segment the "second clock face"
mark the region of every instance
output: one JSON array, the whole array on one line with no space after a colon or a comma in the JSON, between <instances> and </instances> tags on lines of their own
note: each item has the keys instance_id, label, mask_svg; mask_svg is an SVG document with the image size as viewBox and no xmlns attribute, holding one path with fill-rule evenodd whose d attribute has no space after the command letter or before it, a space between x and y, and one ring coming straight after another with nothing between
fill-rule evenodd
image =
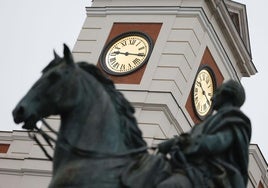
<instances>
[{"instance_id":1,"label":"second clock face","mask_svg":"<svg viewBox=\"0 0 268 188\"><path fill-rule=\"evenodd\" d=\"M195 80L193 88L193 104L196 112L198 116L202 119L210 113L212 109L212 103L211 99L214 93L215 87L215 83L214 78L212 72L207 68L202 68L198 73Z\"/></svg>"},{"instance_id":2,"label":"second clock face","mask_svg":"<svg viewBox=\"0 0 268 188\"><path fill-rule=\"evenodd\" d=\"M123 75L128 74L140 68L143 64L147 62L149 57L152 50L152 43L150 37L143 33L139 32L130 32L120 35L115 38L110 42L108 44L104 49L100 59L102 67L107 73L114 75Z\"/></svg>"}]
</instances>

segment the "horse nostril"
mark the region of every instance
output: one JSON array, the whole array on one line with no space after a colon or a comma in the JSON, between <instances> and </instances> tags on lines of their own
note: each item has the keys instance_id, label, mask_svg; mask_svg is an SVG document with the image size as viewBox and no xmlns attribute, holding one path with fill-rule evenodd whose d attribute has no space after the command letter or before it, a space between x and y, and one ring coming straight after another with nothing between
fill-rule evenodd
<instances>
[{"instance_id":1,"label":"horse nostril","mask_svg":"<svg viewBox=\"0 0 268 188\"><path fill-rule=\"evenodd\" d=\"M22 106L18 106L18 107L14 109L13 114L14 120L16 123L20 123L21 119L24 117L25 113L25 108Z\"/></svg>"},{"instance_id":2,"label":"horse nostril","mask_svg":"<svg viewBox=\"0 0 268 188\"><path fill-rule=\"evenodd\" d=\"M24 111L24 107L22 106L20 106L17 110L17 115L23 115L25 110Z\"/></svg>"}]
</instances>

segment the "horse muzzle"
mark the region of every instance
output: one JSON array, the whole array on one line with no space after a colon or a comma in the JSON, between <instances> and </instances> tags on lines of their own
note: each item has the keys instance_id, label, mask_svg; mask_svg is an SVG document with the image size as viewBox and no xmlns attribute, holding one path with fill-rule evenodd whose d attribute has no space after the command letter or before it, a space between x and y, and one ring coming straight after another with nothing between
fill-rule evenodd
<instances>
[{"instance_id":1,"label":"horse muzzle","mask_svg":"<svg viewBox=\"0 0 268 188\"><path fill-rule=\"evenodd\" d=\"M22 128L27 129L32 129L36 126L36 122L39 120L35 114L27 112L26 108L22 105L18 105L12 112L13 118L15 123L18 124L24 122L24 126L23 124Z\"/></svg>"}]
</instances>

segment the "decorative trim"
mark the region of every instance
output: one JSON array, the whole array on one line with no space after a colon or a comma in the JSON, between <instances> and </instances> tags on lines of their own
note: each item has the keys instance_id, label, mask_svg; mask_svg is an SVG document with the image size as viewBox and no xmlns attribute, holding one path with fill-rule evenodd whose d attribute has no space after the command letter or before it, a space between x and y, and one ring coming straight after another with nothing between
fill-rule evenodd
<instances>
[{"instance_id":1,"label":"decorative trim","mask_svg":"<svg viewBox=\"0 0 268 188\"><path fill-rule=\"evenodd\" d=\"M46 177L52 177L52 170L42 170L40 169L36 170L23 168L19 169L10 169L0 168L0 174L18 175L22 176L27 175L37 176Z\"/></svg>"},{"instance_id":2,"label":"decorative trim","mask_svg":"<svg viewBox=\"0 0 268 188\"><path fill-rule=\"evenodd\" d=\"M115 37L123 33L133 31L137 31L145 33L152 39L152 41L153 45L156 41L159 33L163 23L137 22L132 23L128 22L129 23L121 22L114 22L109 35L104 45L103 49L105 49L105 46ZM142 78L147 65L147 63L141 67L137 70L131 74L117 76L108 74L107 73L103 71L104 75L105 74L117 84L140 84ZM100 59L99 60L97 66L99 67L101 66ZM148 64L150 60L149 58L148 62Z\"/></svg>"},{"instance_id":3,"label":"decorative trim","mask_svg":"<svg viewBox=\"0 0 268 188\"><path fill-rule=\"evenodd\" d=\"M225 65L227 70L233 75L232 78L240 79L240 76L237 75L235 70L230 59L213 26L202 7L192 7L170 6L156 7L140 6L131 7L127 6L115 6L111 7L107 6L108 7L87 7L87 16L90 17L102 16L117 15L165 15L188 16L196 16L200 19L203 26L206 30L211 40L217 48L218 53L222 56L223 61L231 67ZM243 76L250 76L258 73L252 61L251 54L250 50L248 50L237 31L231 19L228 11L223 1L217 2L211 1L207 1L209 6L212 10L210 11L216 12L215 16L223 27L223 31L226 36L225 39L231 39L227 42L233 47L233 51L236 55L238 57L237 64Z\"/></svg>"},{"instance_id":4,"label":"decorative trim","mask_svg":"<svg viewBox=\"0 0 268 188\"><path fill-rule=\"evenodd\" d=\"M129 32L125 32L118 35L108 42L109 43L104 47L100 56L100 64L102 68L106 73L116 76L118 76L130 74L138 70L139 69L148 62L149 58L150 58L153 47L153 43L151 37L146 33L138 31L127 31ZM110 48L116 43L121 40L128 37L139 37L143 39L143 40L147 42L148 46L147 54L144 54L144 56L146 56L142 61L142 62L138 64L135 68L133 68L130 70L126 70L122 72L118 72L113 70L107 66L106 57L109 52ZM126 52L125 56L128 56L128 53L130 52ZM136 48L138 48L138 44L132 46L136 46ZM127 43L123 45L127 47ZM121 62L124 66L127 65L125 64ZM137 59L135 60L139 60L141 59ZM117 62L119 61L115 61L113 62ZM117 65L119 65L118 62ZM114 58L115 60L115 55Z\"/></svg>"},{"instance_id":5,"label":"decorative trim","mask_svg":"<svg viewBox=\"0 0 268 188\"><path fill-rule=\"evenodd\" d=\"M197 74L201 67L202 68L204 66L208 66L212 71L215 76L215 79L216 83L215 88L220 85L221 85L224 79L222 74L215 61L209 49L207 48L206 48L203 54L203 56L200 63L199 68L196 74ZM195 112L193 105L193 99L192 95L193 91L192 92L193 87L192 87L185 105L185 107L190 116L195 124L199 123L202 119L199 118Z\"/></svg>"},{"instance_id":6,"label":"decorative trim","mask_svg":"<svg viewBox=\"0 0 268 188\"><path fill-rule=\"evenodd\" d=\"M174 126L178 133L180 133L184 132L181 127L181 126L176 119L172 113L169 108L166 104L150 104L146 103L146 104L137 103L133 103L134 108L135 107L139 107L143 109L141 110L156 111L160 111L164 113L171 125L172 124Z\"/></svg>"},{"instance_id":7,"label":"decorative trim","mask_svg":"<svg viewBox=\"0 0 268 188\"><path fill-rule=\"evenodd\" d=\"M201 72L199 71L205 70L210 74L212 81L213 90L213 94L214 94L217 87L217 79L213 70L208 64L202 64L199 68L195 77L191 91L192 103L193 108L195 113L197 117L199 117L200 120L203 120L210 115L213 111L213 104L211 104L210 108L206 115L202 116L199 114L196 108L194 98L194 87L196 86L194 86L199 73Z\"/></svg>"},{"instance_id":8,"label":"decorative trim","mask_svg":"<svg viewBox=\"0 0 268 188\"><path fill-rule=\"evenodd\" d=\"M247 48L240 36L229 14L229 12L224 1L209 1L212 6L211 6L214 10L216 14L215 16L218 17L224 28L223 31L225 31L224 34L227 34L226 38L230 38L230 43L233 47L235 51L240 59L238 59L238 64L242 70L240 71L242 72L244 76L248 76L256 74L257 72L256 68L253 63L252 60L250 49Z\"/></svg>"},{"instance_id":9,"label":"decorative trim","mask_svg":"<svg viewBox=\"0 0 268 188\"><path fill-rule=\"evenodd\" d=\"M250 144L249 151L249 155L252 155L255 160L255 161L257 164L263 175L264 174L266 175L267 170L268 166L267 162L266 162L264 157L261 152L261 151L258 146L257 144Z\"/></svg>"},{"instance_id":10,"label":"decorative trim","mask_svg":"<svg viewBox=\"0 0 268 188\"><path fill-rule=\"evenodd\" d=\"M178 6L168 6L162 7L154 6L156 7L150 6L151 7L145 6L107 6L105 7L87 7L86 9L88 18L89 17L94 16L94 18L97 14L98 16L117 15L150 15L154 14L161 15L173 15L178 13L178 10L182 7Z\"/></svg>"}]
</instances>

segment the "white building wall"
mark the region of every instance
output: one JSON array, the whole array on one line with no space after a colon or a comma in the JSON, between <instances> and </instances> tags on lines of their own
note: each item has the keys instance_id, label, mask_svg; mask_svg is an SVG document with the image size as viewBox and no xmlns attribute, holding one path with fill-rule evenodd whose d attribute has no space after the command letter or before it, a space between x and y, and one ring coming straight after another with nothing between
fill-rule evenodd
<instances>
[{"instance_id":1,"label":"white building wall","mask_svg":"<svg viewBox=\"0 0 268 188\"><path fill-rule=\"evenodd\" d=\"M30 140L26 131L20 131L6 132L0 131L0 144L10 144L10 146L7 153L0 153L0 188L37 188L47 188L52 176L52 162L48 161L45 156L41 150L36 144L35 142ZM259 188L260 181L264 188L268 188L268 177L267 170L268 166L260 150L256 144L250 145L249 162L249 175L248 188ZM152 132L153 136L162 138L162 135L156 135L150 123L145 129ZM47 121L52 124L55 123L55 120ZM47 146L47 149L52 153L51 151Z\"/></svg>"},{"instance_id":2,"label":"white building wall","mask_svg":"<svg viewBox=\"0 0 268 188\"><path fill-rule=\"evenodd\" d=\"M143 77L140 84L116 84L117 88L123 92L126 97L136 109L136 117L145 139L149 145L154 145L165 139L189 130L194 123L185 108L186 103L195 76L206 47L210 50L214 59L226 80L230 78L238 80L243 76L248 76L255 73L247 54L242 53L244 48L233 44L241 44L241 39L232 34L232 28L228 27L228 22L221 13L225 11L220 2L215 9L213 1L187 0L95 0L92 7L87 8L87 17L73 50L73 54L76 61L86 61L97 65L99 56L114 22L153 23L163 23ZM11 145L7 153L0 155L0 188L12 187L47 187L51 177L52 163L46 160L42 152L36 144L28 138L27 132L22 131L0 132L0 143L7 143ZM249 181L248 187L258 187L259 182L263 183L264 187L268 187L266 168L267 170L267 165L258 148L253 145L250 150ZM50 125L58 127L59 121L56 116L48 120ZM241 63L247 67L241 67ZM248 66L253 70L247 70Z\"/></svg>"}]
</instances>

